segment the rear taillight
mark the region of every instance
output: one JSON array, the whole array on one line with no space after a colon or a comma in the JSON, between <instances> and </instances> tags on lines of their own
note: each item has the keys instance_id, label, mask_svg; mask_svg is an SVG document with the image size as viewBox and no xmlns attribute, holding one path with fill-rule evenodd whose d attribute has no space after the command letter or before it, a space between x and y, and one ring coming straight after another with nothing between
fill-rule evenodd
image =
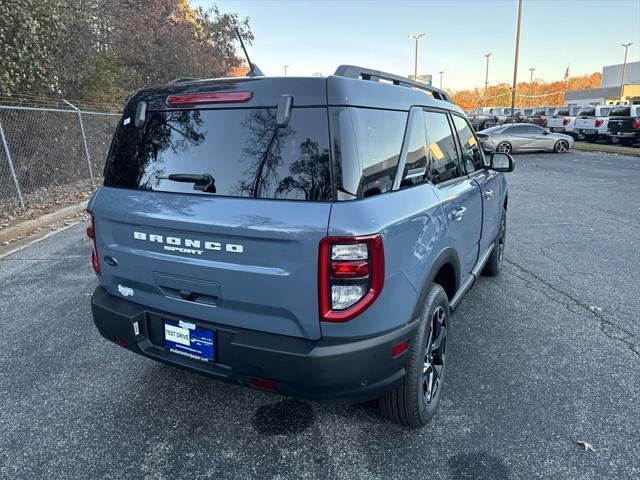
<instances>
[{"instance_id":1,"label":"rear taillight","mask_svg":"<svg viewBox=\"0 0 640 480\"><path fill-rule=\"evenodd\" d=\"M640 118L638 118L633 121L632 126L633 129L640 129Z\"/></svg>"},{"instance_id":2,"label":"rear taillight","mask_svg":"<svg viewBox=\"0 0 640 480\"><path fill-rule=\"evenodd\" d=\"M564 117L563 120L563 126L567 126L570 122L570 118L568 117Z\"/></svg>"},{"instance_id":3,"label":"rear taillight","mask_svg":"<svg viewBox=\"0 0 640 480\"><path fill-rule=\"evenodd\" d=\"M91 210L87 209L87 213L89 214L90 218L90 226L86 228L86 233L88 237L92 240L92 265L95 273L99 276L101 275L100 267L98 259L96 240L95 227L94 216Z\"/></svg>"},{"instance_id":4,"label":"rear taillight","mask_svg":"<svg viewBox=\"0 0 640 480\"><path fill-rule=\"evenodd\" d=\"M596 119L595 122L595 127L598 128L603 124L604 120L602 119Z\"/></svg>"},{"instance_id":5,"label":"rear taillight","mask_svg":"<svg viewBox=\"0 0 640 480\"><path fill-rule=\"evenodd\" d=\"M363 312L375 300L382 290L384 282L384 253L381 235L376 235L357 237L328 237L323 239L320 244L319 257L319 274L318 283L320 316L322 321L331 322L346 322Z\"/></svg>"},{"instance_id":6,"label":"rear taillight","mask_svg":"<svg viewBox=\"0 0 640 480\"><path fill-rule=\"evenodd\" d=\"M236 103L240 103L248 101L252 98L252 92L248 91L236 91L234 92L206 92L198 93L176 94L168 96L165 102L170 106L179 106L205 104Z\"/></svg>"},{"instance_id":7,"label":"rear taillight","mask_svg":"<svg viewBox=\"0 0 640 480\"><path fill-rule=\"evenodd\" d=\"M539 120L540 125L541 124L545 124L543 123L546 122L546 118L545 116L541 116Z\"/></svg>"}]
</instances>

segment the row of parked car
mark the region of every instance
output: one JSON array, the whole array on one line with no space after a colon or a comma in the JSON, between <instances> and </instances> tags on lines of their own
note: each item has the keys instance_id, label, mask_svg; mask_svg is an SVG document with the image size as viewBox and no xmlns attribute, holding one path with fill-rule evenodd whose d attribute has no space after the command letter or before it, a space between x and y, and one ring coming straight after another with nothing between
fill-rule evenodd
<instances>
[{"instance_id":1,"label":"row of parked car","mask_svg":"<svg viewBox=\"0 0 640 480\"><path fill-rule=\"evenodd\" d=\"M570 135L578 140L596 142L604 139L610 143L640 146L640 105L598 106L588 106L523 108L515 110L512 118L510 108L501 107L485 108L478 109L468 112L468 117L472 125L478 132L493 127L511 123L523 123L536 125L552 132Z\"/></svg>"}]
</instances>

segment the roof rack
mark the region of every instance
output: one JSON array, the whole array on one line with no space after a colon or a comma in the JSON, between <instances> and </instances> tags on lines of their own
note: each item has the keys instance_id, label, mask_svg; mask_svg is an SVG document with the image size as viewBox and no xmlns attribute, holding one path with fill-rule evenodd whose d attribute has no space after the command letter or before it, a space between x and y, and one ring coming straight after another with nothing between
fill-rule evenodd
<instances>
[{"instance_id":1,"label":"roof rack","mask_svg":"<svg viewBox=\"0 0 640 480\"><path fill-rule=\"evenodd\" d=\"M350 65L340 65L336 70L334 75L349 78L375 81L386 80L396 85L423 90L428 92L436 99L453 103L450 96L444 91L426 84L393 74L367 68Z\"/></svg>"}]
</instances>

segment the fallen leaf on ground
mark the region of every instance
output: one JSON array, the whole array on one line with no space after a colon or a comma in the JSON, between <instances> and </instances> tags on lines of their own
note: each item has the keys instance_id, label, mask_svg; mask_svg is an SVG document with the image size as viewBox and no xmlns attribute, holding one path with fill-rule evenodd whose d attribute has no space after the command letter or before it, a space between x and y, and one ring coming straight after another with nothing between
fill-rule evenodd
<instances>
[{"instance_id":1,"label":"fallen leaf on ground","mask_svg":"<svg viewBox=\"0 0 640 480\"><path fill-rule=\"evenodd\" d=\"M581 446L584 450L588 452L590 451L595 452L596 450L594 449L592 444L582 441L578 441L577 444Z\"/></svg>"}]
</instances>

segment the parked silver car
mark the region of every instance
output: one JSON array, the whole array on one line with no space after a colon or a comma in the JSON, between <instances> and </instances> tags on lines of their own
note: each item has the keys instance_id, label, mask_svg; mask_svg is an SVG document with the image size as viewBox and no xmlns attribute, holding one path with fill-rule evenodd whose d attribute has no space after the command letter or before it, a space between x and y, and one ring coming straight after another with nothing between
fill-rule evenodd
<instances>
[{"instance_id":1,"label":"parked silver car","mask_svg":"<svg viewBox=\"0 0 640 480\"><path fill-rule=\"evenodd\" d=\"M574 146L574 141L572 137L561 133L551 133L538 126L529 124L509 124L511 125L496 126L478 132L477 136L483 149L489 151L495 151L507 153L513 152L536 151L542 150L563 153Z\"/></svg>"}]
</instances>

